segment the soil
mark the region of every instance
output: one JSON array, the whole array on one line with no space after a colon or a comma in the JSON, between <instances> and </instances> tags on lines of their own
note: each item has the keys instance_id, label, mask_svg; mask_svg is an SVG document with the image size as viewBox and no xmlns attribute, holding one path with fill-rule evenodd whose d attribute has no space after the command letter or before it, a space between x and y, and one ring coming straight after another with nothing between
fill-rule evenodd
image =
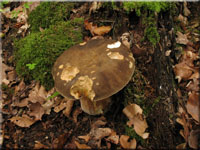
<instances>
[{"instance_id":1,"label":"soil","mask_svg":"<svg viewBox=\"0 0 200 150\"><path fill-rule=\"evenodd\" d=\"M174 84L174 76L172 68L173 62L165 57L165 51L174 48L174 41L175 35L168 35L167 40L171 42L171 45L166 45L165 37L174 25L170 14L163 14L158 16L159 22L158 26L161 37L160 43L153 48L148 41L141 42L141 39L144 35L144 28L138 24L140 24L139 18L137 18L133 21L131 15L120 13L104 11L103 9L99 9L98 13L94 13L90 16L90 20L98 22L102 20L116 21L113 26L117 29L105 36L110 36L114 39L117 39L123 32L130 31L135 36L134 44L138 44L141 49L133 46L133 51L136 61L136 66L147 81L148 87L144 88L145 98L149 100L144 102L146 107L154 105L154 99L160 97L160 101L149 112L147 118L148 128L147 130L150 134L149 138L143 143L138 143L141 147L151 149L174 149L179 144L185 141L179 133L181 127L175 120L178 102L177 95L175 91L177 87ZM13 115L4 113L3 114L3 121L2 126L4 138L2 147L3 149L12 148L20 149L25 148L34 148L37 140L48 148L60 149L63 148L76 148L73 143L74 139L81 135L85 135L89 133L91 128L91 124L103 116L107 122L104 127L108 127L116 131L119 136L125 134L125 129L124 127L127 120L125 116L122 112L124 106L122 101L120 101L124 96L124 89L112 97L116 103L112 104L109 110L106 114L95 116L91 116L81 112L78 116L78 121L76 122L71 118L66 117L62 112L56 113L52 111L50 115L44 115L42 121L38 121L29 128L21 128L10 122L9 118ZM13 50L12 42L15 38L19 38L16 33L17 31L16 22L7 18L3 17L2 24L8 24L10 28L6 35L2 40L2 45L3 53L2 51L3 62L8 65L15 67L15 65L12 60ZM88 17L88 11L84 11L85 14L79 14L73 15L70 17L81 16ZM72 112L76 109L80 107L78 100L73 107ZM192 12L195 12L197 8L192 4L190 4ZM119 22L124 22L123 26L119 28L116 24ZM106 141L102 140L102 148L106 148ZM13 101L8 100L7 111ZM119 145L111 144L111 148L119 148ZM16 83L11 86L13 87L19 83L20 79L17 78ZM91 36L89 32L84 31L85 36ZM14 3L12 7L18 7ZM159 51L161 47L164 51Z\"/></svg>"}]
</instances>

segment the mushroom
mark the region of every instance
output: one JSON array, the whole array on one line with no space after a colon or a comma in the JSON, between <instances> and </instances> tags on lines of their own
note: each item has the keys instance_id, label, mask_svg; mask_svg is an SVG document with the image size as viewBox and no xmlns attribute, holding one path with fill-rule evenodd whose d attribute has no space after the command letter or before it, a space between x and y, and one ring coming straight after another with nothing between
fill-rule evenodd
<instances>
[{"instance_id":1,"label":"mushroom","mask_svg":"<svg viewBox=\"0 0 200 150\"><path fill-rule=\"evenodd\" d=\"M70 100L80 99L81 107L83 111L91 115L97 115L103 113L106 109L106 108L110 103L110 96L111 96L119 91L128 83L132 76L135 68L135 61L130 50L119 41L108 39L95 39L87 42L81 43L72 47L65 51L59 56L54 65L52 70L52 74L55 82L55 87L58 92L62 95Z\"/></svg>"}]
</instances>

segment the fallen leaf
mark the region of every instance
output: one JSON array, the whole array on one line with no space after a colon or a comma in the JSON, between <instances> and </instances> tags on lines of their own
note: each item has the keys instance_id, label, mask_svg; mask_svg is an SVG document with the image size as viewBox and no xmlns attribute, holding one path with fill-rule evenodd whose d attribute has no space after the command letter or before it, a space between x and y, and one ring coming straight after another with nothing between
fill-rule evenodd
<instances>
[{"instance_id":1,"label":"fallen leaf","mask_svg":"<svg viewBox=\"0 0 200 150\"><path fill-rule=\"evenodd\" d=\"M92 2L92 4L89 10L89 14L90 16L92 12L94 12L100 8L102 3L101 2L97 2L96 1Z\"/></svg>"},{"instance_id":2,"label":"fallen leaf","mask_svg":"<svg viewBox=\"0 0 200 150\"><path fill-rule=\"evenodd\" d=\"M84 139L87 144L90 139L90 136L88 134L83 136L78 136L78 138L83 139Z\"/></svg>"},{"instance_id":3,"label":"fallen leaf","mask_svg":"<svg viewBox=\"0 0 200 150\"><path fill-rule=\"evenodd\" d=\"M200 137L200 129L195 129L197 130L192 130L190 133L189 138L188 136L188 141L189 147L193 148L194 149L198 149L199 148L198 145L199 147L199 142L198 141Z\"/></svg>"},{"instance_id":4,"label":"fallen leaf","mask_svg":"<svg viewBox=\"0 0 200 150\"><path fill-rule=\"evenodd\" d=\"M136 117L131 118L130 121L127 122L127 124L130 128L133 124L135 132L144 139L147 139L149 137L149 133L146 133L145 131L148 126L146 120L141 117L143 116L138 114L138 116Z\"/></svg>"},{"instance_id":5,"label":"fallen leaf","mask_svg":"<svg viewBox=\"0 0 200 150\"><path fill-rule=\"evenodd\" d=\"M187 7L187 2L185 0L183 6L184 4L184 8L183 11L185 16L189 16L191 13L189 9Z\"/></svg>"},{"instance_id":6,"label":"fallen leaf","mask_svg":"<svg viewBox=\"0 0 200 150\"><path fill-rule=\"evenodd\" d=\"M49 149L49 147L45 145L38 141L35 141L34 149Z\"/></svg>"},{"instance_id":7,"label":"fallen leaf","mask_svg":"<svg viewBox=\"0 0 200 150\"><path fill-rule=\"evenodd\" d=\"M10 105L14 106L21 107L26 107L27 106L29 101L28 100L26 97L25 99L20 100L16 100Z\"/></svg>"},{"instance_id":8,"label":"fallen leaf","mask_svg":"<svg viewBox=\"0 0 200 150\"><path fill-rule=\"evenodd\" d=\"M119 134L118 136L114 130L112 130L111 134L107 139L106 137L106 141L108 141L117 145L119 142Z\"/></svg>"},{"instance_id":9,"label":"fallen leaf","mask_svg":"<svg viewBox=\"0 0 200 150\"><path fill-rule=\"evenodd\" d=\"M91 149L91 147L86 145L87 144L80 144L79 142L75 141L74 142L78 149Z\"/></svg>"},{"instance_id":10,"label":"fallen leaf","mask_svg":"<svg viewBox=\"0 0 200 150\"><path fill-rule=\"evenodd\" d=\"M195 78L193 78L193 80L189 82L186 86L187 90L189 91L193 91L198 92L200 90L199 86L200 84L199 83L199 79Z\"/></svg>"},{"instance_id":11,"label":"fallen leaf","mask_svg":"<svg viewBox=\"0 0 200 150\"><path fill-rule=\"evenodd\" d=\"M98 27L93 30L93 31L95 34L100 36L105 34L109 32L111 30L111 26L100 26L102 27Z\"/></svg>"},{"instance_id":12,"label":"fallen leaf","mask_svg":"<svg viewBox=\"0 0 200 150\"><path fill-rule=\"evenodd\" d=\"M7 76L9 81L12 81L16 79L17 75L15 70L11 70L13 71L8 72Z\"/></svg>"},{"instance_id":13,"label":"fallen leaf","mask_svg":"<svg viewBox=\"0 0 200 150\"><path fill-rule=\"evenodd\" d=\"M47 101L43 103L45 104L42 104L43 110L44 108L44 113L49 115L51 111L51 109L54 105L54 100L50 99L52 100L45 100Z\"/></svg>"},{"instance_id":14,"label":"fallen leaf","mask_svg":"<svg viewBox=\"0 0 200 150\"><path fill-rule=\"evenodd\" d=\"M78 115L82 113L82 110L79 106L78 109L77 107L73 113L73 116L72 114L74 122L77 123L78 121L77 122Z\"/></svg>"},{"instance_id":15,"label":"fallen leaf","mask_svg":"<svg viewBox=\"0 0 200 150\"><path fill-rule=\"evenodd\" d=\"M134 116L138 114L142 114L143 111L139 105L135 104L131 104L127 106L123 109L123 113L130 119L134 117Z\"/></svg>"},{"instance_id":16,"label":"fallen leaf","mask_svg":"<svg viewBox=\"0 0 200 150\"><path fill-rule=\"evenodd\" d=\"M178 145L177 144L176 149L186 149L186 143L182 143Z\"/></svg>"},{"instance_id":17,"label":"fallen leaf","mask_svg":"<svg viewBox=\"0 0 200 150\"><path fill-rule=\"evenodd\" d=\"M121 144L122 148L127 149L136 149L136 142L135 138L129 141L131 142L128 142L128 141L130 137L126 135L121 135L120 138L120 146Z\"/></svg>"},{"instance_id":18,"label":"fallen leaf","mask_svg":"<svg viewBox=\"0 0 200 150\"><path fill-rule=\"evenodd\" d=\"M143 111L140 107L139 105L135 104L131 104L127 106L123 109L123 113L129 118L129 121L127 123L128 126L130 127L134 126L134 129L138 135L139 135L144 139L148 138L149 134L150 133L146 133L145 131L148 126L145 118L144 118L142 113Z\"/></svg>"},{"instance_id":19,"label":"fallen leaf","mask_svg":"<svg viewBox=\"0 0 200 150\"><path fill-rule=\"evenodd\" d=\"M181 22L182 24L187 25L188 23L187 17L182 16L184 15L179 14L179 17L178 15L177 20Z\"/></svg>"},{"instance_id":20,"label":"fallen leaf","mask_svg":"<svg viewBox=\"0 0 200 150\"><path fill-rule=\"evenodd\" d=\"M20 91L22 91L25 87L26 86L24 82L24 79L22 79L17 87L16 85L15 88L15 95Z\"/></svg>"},{"instance_id":21,"label":"fallen leaf","mask_svg":"<svg viewBox=\"0 0 200 150\"><path fill-rule=\"evenodd\" d=\"M39 102L35 103L30 103L28 107L29 107L30 110L29 115L35 117L35 120L42 120L42 116L43 116L45 112L44 113L44 109Z\"/></svg>"},{"instance_id":22,"label":"fallen leaf","mask_svg":"<svg viewBox=\"0 0 200 150\"><path fill-rule=\"evenodd\" d=\"M52 149L63 149L64 145L67 140L67 136L70 135L68 133L64 133L60 135L59 134L58 138L54 139L52 143Z\"/></svg>"},{"instance_id":23,"label":"fallen leaf","mask_svg":"<svg viewBox=\"0 0 200 150\"><path fill-rule=\"evenodd\" d=\"M89 134L91 137L92 138L95 140L100 140L105 137L109 136L112 132L113 131L109 128L97 128L95 129L91 129L90 133Z\"/></svg>"},{"instance_id":24,"label":"fallen leaf","mask_svg":"<svg viewBox=\"0 0 200 150\"><path fill-rule=\"evenodd\" d=\"M100 36L105 34L109 32L111 29L111 27L109 26L105 26L97 27L97 25L93 25L93 23L92 22L88 22L88 20L86 20L85 19L84 24L85 29L90 31L93 37L95 34Z\"/></svg>"},{"instance_id":25,"label":"fallen leaf","mask_svg":"<svg viewBox=\"0 0 200 150\"><path fill-rule=\"evenodd\" d=\"M180 63L175 65L173 69L176 76L175 78L178 79L179 84L183 78L183 80L188 80L192 74L194 70L194 69L190 67L185 63L187 62L182 62Z\"/></svg>"},{"instance_id":26,"label":"fallen leaf","mask_svg":"<svg viewBox=\"0 0 200 150\"><path fill-rule=\"evenodd\" d=\"M21 117L19 116L15 116L9 119L10 121L17 125L21 127L29 127L34 123L37 121L32 119L26 115L25 115Z\"/></svg>"},{"instance_id":27,"label":"fallen leaf","mask_svg":"<svg viewBox=\"0 0 200 150\"><path fill-rule=\"evenodd\" d=\"M66 104L66 108L63 110L63 114L67 117L69 117L73 106L74 102L73 100L67 100Z\"/></svg>"},{"instance_id":28,"label":"fallen leaf","mask_svg":"<svg viewBox=\"0 0 200 150\"><path fill-rule=\"evenodd\" d=\"M67 101L69 101L65 98L63 99L61 99L59 105L55 106L54 108L54 112L58 113L59 112L65 108L67 107Z\"/></svg>"},{"instance_id":29,"label":"fallen leaf","mask_svg":"<svg viewBox=\"0 0 200 150\"><path fill-rule=\"evenodd\" d=\"M186 44L190 41L187 39L187 35L180 33L182 32L177 31L176 36L177 34L176 42L179 44L188 45Z\"/></svg>"},{"instance_id":30,"label":"fallen leaf","mask_svg":"<svg viewBox=\"0 0 200 150\"><path fill-rule=\"evenodd\" d=\"M189 93L189 96L186 106L188 112L192 117L194 119L199 122L199 120L200 114L199 116L200 109L199 94L196 92L193 92Z\"/></svg>"}]
</instances>

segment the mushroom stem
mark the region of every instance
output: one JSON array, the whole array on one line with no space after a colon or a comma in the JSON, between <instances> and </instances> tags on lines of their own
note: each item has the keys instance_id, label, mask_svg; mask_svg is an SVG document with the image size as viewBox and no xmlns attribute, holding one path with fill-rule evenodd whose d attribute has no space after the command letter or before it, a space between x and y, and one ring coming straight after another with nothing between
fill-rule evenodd
<instances>
[{"instance_id":1,"label":"mushroom stem","mask_svg":"<svg viewBox=\"0 0 200 150\"><path fill-rule=\"evenodd\" d=\"M102 100L96 101L91 101L90 99L86 98L81 98L80 101L82 110L87 113L91 115L97 115L102 114L106 111L106 107L107 109L111 101L111 98L110 97Z\"/></svg>"}]
</instances>

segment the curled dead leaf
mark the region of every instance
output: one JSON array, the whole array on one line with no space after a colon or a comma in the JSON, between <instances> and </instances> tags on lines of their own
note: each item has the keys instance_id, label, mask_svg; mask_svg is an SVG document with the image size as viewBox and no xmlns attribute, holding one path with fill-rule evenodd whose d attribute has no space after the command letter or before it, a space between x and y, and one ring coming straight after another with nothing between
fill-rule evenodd
<instances>
[{"instance_id":1,"label":"curled dead leaf","mask_svg":"<svg viewBox=\"0 0 200 150\"><path fill-rule=\"evenodd\" d=\"M189 66L188 66L186 62L182 62L180 63L175 65L173 69L177 79L178 79L179 84L183 78L183 80L188 80L192 74L194 70L194 69Z\"/></svg>"},{"instance_id":2,"label":"curled dead leaf","mask_svg":"<svg viewBox=\"0 0 200 150\"><path fill-rule=\"evenodd\" d=\"M180 44L187 45L187 43L190 41L187 39L187 35L185 34L180 33L182 32L177 31L176 36L177 34L176 42Z\"/></svg>"},{"instance_id":3,"label":"curled dead leaf","mask_svg":"<svg viewBox=\"0 0 200 150\"><path fill-rule=\"evenodd\" d=\"M139 105L135 104L131 104L127 106L123 109L123 113L130 119L134 117L134 116L138 114L142 114L143 111Z\"/></svg>"},{"instance_id":4,"label":"curled dead leaf","mask_svg":"<svg viewBox=\"0 0 200 150\"><path fill-rule=\"evenodd\" d=\"M200 114L199 115L200 110L199 93L195 92L191 92L190 94L189 92L189 96L186 106L188 112L192 117L194 119L199 122Z\"/></svg>"},{"instance_id":5,"label":"curled dead leaf","mask_svg":"<svg viewBox=\"0 0 200 150\"><path fill-rule=\"evenodd\" d=\"M128 141L130 137L126 135L121 135L120 138L120 146L121 144L122 148L127 149L136 149L136 142L135 138L129 141L131 142L128 142Z\"/></svg>"},{"instance_id":6,"label":"curled dead leaf","mask_svg":"<svg viewBox=\"0 0 200 150\"><path fill-rule=\"evenodd\" d=\"M78 121L77 122L78 115L82 113L82 110L79 106L78 109L77 107L73 113L73 116L72 114L74 122L77 123Z\"/></svg>"},{"instance_id":7,"label":"curled dead leaf","mask_svg":"<svg viewBox=\"0 0 200 150\"><path fill-rule=\"evenodd\" d=\"M93 25L93 23L92 22L88 22L88 20L86 20L85 19L84 24L85 29L90 31L93 36L95 35L99 35L99 36L103 35L107 33L111 30L111 26L105 26L97 27L97 25Z\"/></svg>"},{"instance_id":8,"label":"curled dead leaf","mask_svg":"<svg viewBox=\"0 0 200 150\"><path fill-rule=\"evenodd\" d=\"M66 108L63 110L63 114L67 117L69 117L74 103L75 102L71 100L67 100L66 104Z\"/></svg>"},{"instance_id":9,"label":"curled dead leaf","mask_svg":"<svg viewBox=\"0 0 200 150\"><path fill-rule=\"evenodd\" d=\"M186 143L182 143L178 145L177 144L176 149L186 149Z\"/></svg>"},{"instance_id":10,"label":"curled dead leaf","mask_svg":"<svg viewBox=\"0 0 200 150\"><path fill-rule=\"evenodd\" d=\"M75 141L74 142L78 149L91 149L91 147L85 144L80 144L79 142Z\"/></svg>"},{"instance_id":11,"label":"curled dead leaf","mask_svg":"<svg viewBox=\"0 0 200 150\"><path fill-rule=\"evenodd\" d=\"M29 115L35 117L35 120L42 120L42 117L45 112L44 109L39 102L35 103L30 103L28 107L29 107L30 110Z\"/></svg>"},{"instance_id":12,"label":"curled dead leaf","mask_svg":"<svg viewBox=\"0 0 200 150\"><path fill-rule=\"evenodd\" d=\"M83 136L78 136L78 138L83 139L84 139L87 144L90 139L90 136L88 134Z\"/></svg>"},{"instance_id":13,"label":"curled dead leaf","mask_svg":"<svg viewBox=\"0 0 200 150\"><path fill-rule=\"evenodd\" d=\"M17 125L21 127L29 127L34 123L37 121L32 119L26 115L25 115L21 117L19 116L15 116L9 119L10 121Z\"/></svg>"},{"instance_id":14,"label":"curled dead leaf","mask_svg":"<svg viewBox=\"0 0 200 150\"><path fill-rule=\"evenodd\" d=\"M194 149L198 149L199 147L198 146L199 142L198 141L200 137L200 129L196 129L198 130L192 130L190 133L189 138L188 136L188 141L189 147L193 148Z\"/></svg>"}]
</instances>

